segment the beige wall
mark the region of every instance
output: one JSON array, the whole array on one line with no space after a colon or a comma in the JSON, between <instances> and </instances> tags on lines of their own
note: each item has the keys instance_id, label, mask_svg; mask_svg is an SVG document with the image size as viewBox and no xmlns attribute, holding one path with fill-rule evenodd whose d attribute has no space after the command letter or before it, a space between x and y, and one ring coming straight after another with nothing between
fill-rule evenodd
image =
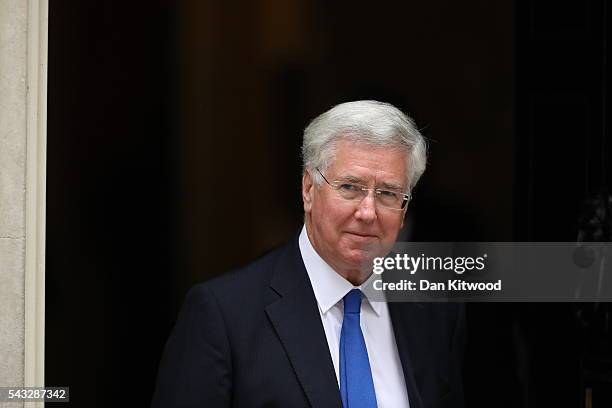
<instances>
[{"instance_id":1,"label":"beige wall","mask_svg":"<svg viewBox=\"0 0 612 408\"><path fill-rule=\"evenodd\" d=\"M47 2L38 0L0 0L0 312L0 386L28 386L43 385L42 347L44 340L44 201L46 81L46 30ZM0 402L0 407L7 404Z\"/></svg>"},{"instance_id":2,"label":"beige wall","mask_svg":"<svg viewBox=\"0 0 612 408\"><path fill-rule=\"evenodd\" d=\"M0 386L21 386L24 382L24 334L25 228L25 160L26 138L26 82L27 24L27 3L19 0L2 0L0 4L0 244L0 332Z\"/></svg>"}]
</instances>

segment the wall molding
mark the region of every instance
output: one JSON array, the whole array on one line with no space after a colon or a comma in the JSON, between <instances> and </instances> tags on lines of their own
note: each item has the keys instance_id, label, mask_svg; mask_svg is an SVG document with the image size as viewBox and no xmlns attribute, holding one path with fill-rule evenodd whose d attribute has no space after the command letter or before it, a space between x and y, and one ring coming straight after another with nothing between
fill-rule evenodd
<instances>
[{"instance_id":1,"label":"wall molding","mask_svg":"<svg viewBox=\"0 0 612 408\"><path fill-rule=\"evenodd\" d=\"M26 171L25 236L26 240L25 251L25 310L24 387L44 387L45 274L45 234L46 200L46 137L48 38L48 0L28 0L27 23L26 136ZM41 408L45 403L36 403Z\"/></svg>"}]
</instances>

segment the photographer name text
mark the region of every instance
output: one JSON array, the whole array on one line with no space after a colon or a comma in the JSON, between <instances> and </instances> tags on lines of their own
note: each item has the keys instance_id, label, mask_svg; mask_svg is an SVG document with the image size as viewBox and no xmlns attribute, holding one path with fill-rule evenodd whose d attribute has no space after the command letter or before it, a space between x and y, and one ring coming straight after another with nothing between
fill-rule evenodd
<instances>
[{"instance_id":1,"label":"photographer name text","mask_svg":"<svg viewBox=\"0 0 612 408\"><path fill-rule=\"evenodd\" d=\"M450 279L445 282L434 282L424 279L416 281L404 279L397 282L385 282L381 279L378 279L373 282L373 289L381 291L455 291L459 292L464 291L502 291L502 283L500 279L495 282L469 282L459 279Z\"/></svg>"}]
</instances>

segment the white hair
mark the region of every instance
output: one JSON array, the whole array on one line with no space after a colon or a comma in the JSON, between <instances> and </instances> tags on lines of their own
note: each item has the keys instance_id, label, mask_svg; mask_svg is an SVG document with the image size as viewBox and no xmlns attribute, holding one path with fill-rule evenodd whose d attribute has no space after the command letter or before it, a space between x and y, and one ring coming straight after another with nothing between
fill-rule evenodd
<instances>
[{"instance_id":1,"label":"white hair","mask_svg":"<svg viewBox=\"0 0 612 408\"><path fill-rule=\"evenodd\" d=\"M410 190L414 187L426 168L426 142L412 119L391 104L370 100L343 103L335 106L331 109L315 118L304 130L302 153L304 171L310 171L313 180L317 185L323 181L314 169L319 168L322 172L329 167L335 157L335 148L338 141L345 140L379 146L399 147L405 150L407 154L407 184Z\"/></svg>"}]
</instances>

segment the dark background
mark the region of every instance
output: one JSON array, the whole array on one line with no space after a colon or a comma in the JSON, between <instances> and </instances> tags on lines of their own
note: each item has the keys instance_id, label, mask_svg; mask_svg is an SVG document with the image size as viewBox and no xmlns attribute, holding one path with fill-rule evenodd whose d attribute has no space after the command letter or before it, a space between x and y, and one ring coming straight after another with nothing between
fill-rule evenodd
<instances>
[{"instance_id":1,"label":"dark background","mask_svg":"<svg viewBox=\"0 0 612 408\"><path fill-rule=\"evenodd\" d=\"M608 12L604 0L558 2L538 0L392 2L260 1L224 2L198 0L130 2L108 1L54 1L50 3L49 44L46 330L46 385L71 387L71 406L149 405L161 352L189 286L245 263L293 236L302 223L299 150L302 130L313 117L338 103L359 98L389 101L413 116L430 142L429 167L415 191L405 234L411 239L425 241L576 241L587 199L606 195L611 169L606 126ZM538 304L470 304L468 311L469 324L466 375L468 407L584 407L586 389L592 390L594 408L610 405L612 363L608 305Z\"/></svg>"}]
</instances>

